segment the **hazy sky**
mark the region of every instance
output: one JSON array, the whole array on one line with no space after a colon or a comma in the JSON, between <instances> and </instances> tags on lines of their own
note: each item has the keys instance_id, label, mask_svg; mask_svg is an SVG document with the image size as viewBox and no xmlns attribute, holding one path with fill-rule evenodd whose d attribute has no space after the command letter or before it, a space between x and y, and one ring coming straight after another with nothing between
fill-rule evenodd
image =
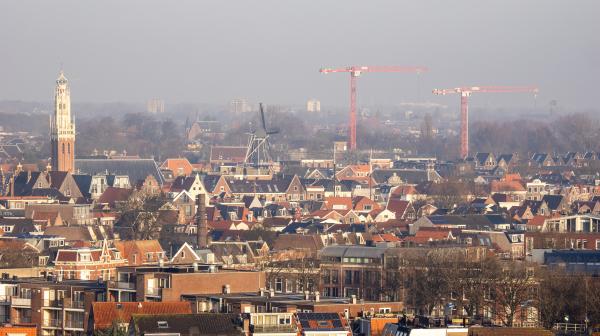
<instances>
[{"instance_id":1,"label":"hazy sky","mask_svg":"<svg viewBox=\"0 0 600 336\"><path fill-rule=\"evenodd\" d=\"M435 97L428 94L432 88L465 85L540 85L539 105L555 98L562 106L574 108L595 107L600 76L600 0L569 1L539 0L468 1L456 0L424 1L307 0L181 1L111 1L16 1L0 0L0 100L51 100L55 78L62 64L72 84L72 102L142 102L152 97L160 97L171 103L182 102L227 103L231 98L240 97L280 104L303 104L307 98L316 97L325 105L346 106L348 97L348 74L321 75L318 70L322 66L367 65L422 65L431 68L419 83L413 74L368 74L359 80L359 99L363 104L412 102L420 99L451 104L458 103L458 97ZM527 95L501 95L472 98L480 105L493 103L504 106L533 104Z\"/></svg>"}]
</instances>

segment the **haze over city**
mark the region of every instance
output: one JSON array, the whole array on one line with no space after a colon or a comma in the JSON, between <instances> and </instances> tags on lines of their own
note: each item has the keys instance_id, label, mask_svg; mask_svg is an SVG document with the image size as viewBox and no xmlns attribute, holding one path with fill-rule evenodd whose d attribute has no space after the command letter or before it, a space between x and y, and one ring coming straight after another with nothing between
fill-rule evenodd
<instances>
[{"instance_id":1,"label":"haze over city","mask_svg":"<svg viewBox=\"0 0 600 336\"><path fill-rule=\"evenodd\" d=\"M106 1L89 3L63 0L50 2L3 2L0 12L0 37L3 53L0 69L4 79L0 85L0 100L49 101L48 78L53 78L61 66L68 73L77 93L76 102L143 102L157 95L170 103L196 103L227 104L233 96L282 104L303 104L306 99L317 96L325 106L344 107L347 103L347 76L322 76L318 68L352 65L421 65L431 68L418 82L414 75L370 74L359 82L361 104L397 104L401 102L432 101L448 104L456 100L430 95L431 88L470 85L536 85L540 87L538 105L546 106L551 99L570 110L593 108L595 103L594 82L599 76L600 39L596 15L600 10L598 1L504 1L483 3L479 1L384 1L373 3L361 1L263 1L254 2L182 1L168 5L160 1ZM490 95L473 101L474 106L497 105L532 107L529 97Z\"/></svg>"}]
</instances>

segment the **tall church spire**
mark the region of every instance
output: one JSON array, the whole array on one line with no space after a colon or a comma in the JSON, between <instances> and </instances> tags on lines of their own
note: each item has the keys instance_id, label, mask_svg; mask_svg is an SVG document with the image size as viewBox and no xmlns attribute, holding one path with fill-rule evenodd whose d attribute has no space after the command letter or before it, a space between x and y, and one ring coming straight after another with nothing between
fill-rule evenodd
<instances>
[{"instance_id":1,"label":"tall church spire","mask_svg":"<svg viewBox=\"0 0 600 336\"><path fill-rule=\"evenodd\" d=\"M75 125L71 114L70 93L69 83L62 69L56 82L54 101L54 113L51 119L50 125L51 131L52 165L52 169L56 171L63 171L74 172L75 135Z\"/></svg>"}]
</instances>

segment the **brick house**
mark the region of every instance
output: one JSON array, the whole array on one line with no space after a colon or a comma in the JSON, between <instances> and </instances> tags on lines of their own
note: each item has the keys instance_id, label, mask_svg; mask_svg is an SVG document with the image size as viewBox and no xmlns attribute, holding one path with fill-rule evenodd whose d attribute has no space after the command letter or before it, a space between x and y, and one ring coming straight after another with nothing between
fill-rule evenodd
<instances>
[{"instance_id":1,"label":"brick house","mask_svg":"<svg viewBox=\"0 0 600 336\"><path fill-rule=\"evenodd\" d=\"M120 252L115 248L109 248L106 240L104 240L101 248L87 248L59 249L54 260L54 271L65 279L92 280L96 280L100 279L107 280L114 278L115 276L116 267L125 265L127 261L121 257Z\"/></svg>"}]
</instances>

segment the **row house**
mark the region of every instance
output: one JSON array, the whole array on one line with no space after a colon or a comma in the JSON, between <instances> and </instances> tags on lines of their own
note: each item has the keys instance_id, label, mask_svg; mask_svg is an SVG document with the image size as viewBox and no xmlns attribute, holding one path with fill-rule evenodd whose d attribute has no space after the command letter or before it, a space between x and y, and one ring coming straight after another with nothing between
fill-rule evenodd
<instances>
[{"instance_id":1,"label":"row house","mask_svg":"<svg viewBox=\"0 0 600 336\"><path fill-rule=\"evenodd\" d=\"M117 175L108 173L93 174L74 174L73 177L84 197L87 199L97 200L104 192L108 187L122 188L126 188L128 189L132 187L128 175Z\"/></svg>"},{"instance_id":2,"label":"row house","mask_svg":"<svg viewBox=\"0 0 600 336\"><path fill-rule=\"evenodd\" d=\"M546 195L551 193L553 187L550 183L543 182L539 179L534 179L534 180L526 184L526 199L528 200L539 201Z\"/></svg>"},{"instance_id":3,"label":"row house","mask_svg":"<svg viewBox=\"0 0 600 336\"><path fill-rule=\"evenodd\" d=\"M527 232L525 235L525 251L530 254L534 250L593 250L600 251L600 232L595 233L573 232Z\"/></svg>"},{"instance_id":4,"label":"row house","mask_svg":"<svg viewBox=\"0 0 600 336\"><path fill-rule=\"evenodd\" d=\"M251 292L234 294L192 295L184 295L183 299L192 303L192 308L194 312L232 313L245 314L278 313L289 313L298 315L302 321L306 318L301 314L312 315L320 315L321 320L329 318L332 314L336 316L342 315L348 318L354 318L376 313L402 312L403 306L401 302L381 302L369 300L359 300L355 298L327 297L323 296L317 291L313 292L309 291L299 294L278 293L263 289L256 292ZM325 329L310 335L338 335L338 334L326 333ZM348 335L346 330L344 336ZM323 327L328 326L324 323Z\"/></svg>"},{"instance_id":5,"label":"row house","mask_svg":"<svg viewBox=\"0 0 600 336\"><path fill-rule=\"evenodd\" d=\"M108 291L110 300L119 302L142 301L179 301L183 295L199 294L256 292L266 284L265 271L239 271L222 269L214 264L210 265L195 263L191 266L187 265L179 265L127 267L118 267L115 281L108 281ZM181 257L188 258L187 254Z\"/></svg>"},{"instance_id":6,"label":"row house","mask_svg":"<svg viewBox=\"0 0 600 336\"><path fill-rule=\"evenodd\" d=\"M76 199L84 197L72 174L68 172L50 171L37 172L28 171L17 173L10 182L10 187L9 196L34 196L45 195L60 199Z\"/></svg>"},{"instance_id":7,"label":"row house","mask_svg":"<svg viewBox=\"0 0 600 336\"><path fill-rule=\"evenodd\" d=\"M37 326L37 336L83 336L87 328L88 318L92 303L106 300L106 285L95 281L64 280L59 277L48 277L50 278L22 279L0 279L0 292L4 293L0 302L0 319L15 326Z\"/></svg>"},{"instance_id":8,"label":"row house","mask_svg":"<svg viewBox=\"0 0 600 336\"><path fill-rule=\"evenodd\" d=\"M30 218L34 219L41 214L52 217L53 219L51 224L56 225L63 225L67 226L72 225L89 225L96 224L96 220L93 215L92 210L92 204L72 204L74 203L64 204L54 203L52 204L31 204L26 207L24 214L25 218ZM60 223L56 224L55 218L60 216Z\"/></svg>"},{"instance_id":9,"label":"row house","mask_svg":"<svg viewBox=\"0 0 600 336\"><path fill-rule=\"evenodd\" d=\"M349 297L354 296L360 299L373 300L377 300L381 299L377 290L383 287L383 278L384 256L387 248L355 246L329 246L322 249L320 253L321 269L321 280L322 292L325 297Z\"/></svg>"},{"instance_id":10,"label":"row house","mask_svg":"<svg viewBox=\"0 0 600 336\"><path fill-rule=\"evenodd\" d=\"M586 214L582 215L572 215L549 218L545 220L544 225L541 230L543 232L571 232L594 233L600 232L600 216L591 214Z\"/></svg>"},{"instance_id":11,"label":"row house","mask_svg":"<svg viewBox=\"0 0 600 336\"><path fill-rule=\"evenodd\" d=\"M56 203L57 201L48 196L4 196L0 198L0 203L4 209L17 210L24 210L27 206L37 204L41 204ZM15 215L9 214L2 214L3 217L16 217Z\"/></svg>"},{"instance_id":12,"label":"row house","mask_svg":"<svg viewBox=\"0 0 600 336\"><path fill-rule=\"evenodd\" d=\"M210 194L207 190L199 174L195 174L190 176L178 176L170 185L168 190L171 198L176 199L181 196L178 195L185 193L192 199L194 200L201 194L207 195L205 198L207 206L209 204Z\"/></svg>"},{"instance_id":13,"label":"row house","mask_svg":"<svg viewBox=\"0 0 600 336\"><path fill-rule=\"evenodd\" d=\"M117 248L109 248L106 240L104 240L101 248L82 248L60 249L57 251L53 271L61 277L65 279L92 280L106 280L113 279L116 275L116 268L125 265L127 260L122 257Z\"/></svg>"},{"instance_id":14,"label":"row house","mask_svg":"<svg viewBox=\"0 0 600 336\"><path fill-rule=\"evenodd\" d=\"M192 314L191 305L187 302L94 302L91 308L89 321L87 329L89 335L109 333L116 323L118 328L127 334L131 319L133 315L156 315L168 313L169 314Z\"/></svg>"}]
</instances>

